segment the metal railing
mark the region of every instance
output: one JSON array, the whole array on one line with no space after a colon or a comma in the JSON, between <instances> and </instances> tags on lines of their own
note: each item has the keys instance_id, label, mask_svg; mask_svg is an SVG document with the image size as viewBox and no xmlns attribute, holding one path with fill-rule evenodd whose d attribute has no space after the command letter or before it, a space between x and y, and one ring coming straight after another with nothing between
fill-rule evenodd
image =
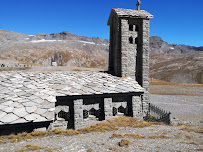
<instances>
[{"instance_id":1,"label":"metal railing","mask_svg":"<svg viewBox=\"0 0 203 152\"><path fill-rule=\"evenodd\" d=\"M143 119L147 121L151 121L164 122L165 124L169 124L171 123L170 120L170 115L171 113L164 110L150 103L149 104L149 110L147 116Z\"/></svg>"}]
</instances>

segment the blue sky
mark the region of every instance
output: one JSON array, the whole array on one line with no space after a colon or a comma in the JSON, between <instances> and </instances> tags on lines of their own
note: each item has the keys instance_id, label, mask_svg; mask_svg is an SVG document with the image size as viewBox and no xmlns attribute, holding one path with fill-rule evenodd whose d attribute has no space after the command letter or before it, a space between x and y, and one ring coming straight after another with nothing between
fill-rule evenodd
<instances>
[{"instance_id":1,"label":"blue sky","mask_svg":"<svg viewBox=\"0 0 203 152\"><path fill-rule=\"evenodd\" d=\"M72 33L83 36L94 37L100 37L105 39L109 38L109 28L107 25L107 21L112 7L113 8L121 8L136 9L137 0L0 0L0 29L24 33L32 35L42 33L50 34L65 31L69 31ZM203 46L203 0L141 0L141 9L149 12L155 16L150 22L150 36L160 36L162 39L171 44L182 44L196 46Z\"/></svg>"}]
</instances>

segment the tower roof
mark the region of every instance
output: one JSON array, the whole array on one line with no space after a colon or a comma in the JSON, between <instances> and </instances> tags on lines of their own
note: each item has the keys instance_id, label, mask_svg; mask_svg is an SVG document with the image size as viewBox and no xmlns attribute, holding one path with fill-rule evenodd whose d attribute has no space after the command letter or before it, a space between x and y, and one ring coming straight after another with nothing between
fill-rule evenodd
<instances>
[{"instance_id":1,"label":"tower roof","mask_svg":"<svg viewBox=\"0 0 203 152\"><path fill-rule=\"evenodd\" d=\"M140 11L129 9L113 8L111 11L108 22L107 24L110 25L111 21L111 19L115 13L118 17L125 17L132 18L136 18L149 19L153 18L153 15L152 15L148 12L144 10L140 10Z\"/></svg>"}]
</instances>

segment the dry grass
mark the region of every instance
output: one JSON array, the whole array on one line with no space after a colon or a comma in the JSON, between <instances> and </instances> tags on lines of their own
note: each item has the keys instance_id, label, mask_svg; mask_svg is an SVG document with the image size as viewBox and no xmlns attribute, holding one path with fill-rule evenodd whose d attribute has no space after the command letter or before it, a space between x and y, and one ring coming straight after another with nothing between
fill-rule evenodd
<instances>
[{"instance_id":1,"label":"dry grass","mask_svg":"<svg viewBox=\"0 0 203 152\"><path fill-rule=\"evenodd\" d=\"M36 136L41 137L39 136L44 136L49 132L43 131L33 131L35 132L31 132L30 135L32 136Z\"/></svg>"},{"instance_id":2,"label":"dry grass","mask_svg":"<svg viewBox=\"0 0 203 152\"><path fill-rule=\"evenodd\" d=\"M118 130L118 127L146 127L154 125L163 125L163 123L153 122L138 121L136 118L122 116L122 117L113 118L106 121L101 122L94 125L92 125L89 127L82 128L77 130L69 129L65 131L60 129L57 129L45 131L37 131L29 133L24 132L16 135L12 134L8 136L0 136L0 141L3 142L18 142L22 140L25 140L35 138L40 138L46 136L58 134L56 135L63 135L70 136L74 135L83 134L91 132L98 132L113 131ZM126 134L120 136L127 137L132 137L138 139L144 138L145 137L140 135L134 134ZM116 136L116 134L111 136L113 137L112 138Z\"/></svg>"},{"instance_id":3,"label":"dry grass","mask_svg":"<svg viewBox=\"0 0 203 152\"><path fill-rule=\"evenodd\" d=\"M156 138L161 139L169 139L173 138L174 139L176 137L171 137L161 134L163 135L153 136L149 136L150 139L158 139Z\"/></svg>"},{"instance_id":4,"label":"dry grass","mask_svg":"<svg viewBox=\"0 0 203 152\"><path fill-rule=\"evenodd\" d=\"M21 149L16 151L19 152L23 152L29 150L29 151L33 151L43 149L45 149L45 147L40 147L37 145L35 145L29 144L25 146Z\"/></svg>"},{"instance_id":5,"label":"dry grass","mask_svg":"<svg viewBox=\"0 0 203 152\"><path fill-rule=\"evenodd\" d=\"M173 83L160 80L154 79L150 81L150 92L151 94L168 95L176 95L193 96L203 96L202 92L203 84L189 84L177 83Z\"/></svg>"},{"instance_id":6,"label":"dry grass","mask_svg":"<svg viewBox=\"0 0 203 152\"><path fill-rule=\"evenodd\" d=\"M32 63L28 62L20 62L20 64L33 66L43 66L40 64Z\"/></svg>"},{"instance_id":7,"label":"dry grass","mask_svg":"<svg viewBox=\"0 0 203 152\"><path fill-rule=\"evenodd\" d=\"M109 150L113 151L117 151L117 148L115 146L111 146L110 145Z\"/></svg>"},{"instance_id":8,"label":"dry grass","mask_svg":"<svg viewBox=\"0 0 203 152\"><path fill-rule=\"evenodd\" d=\"M78 72L79 71L83 71L80 69L72 69L72 71Z\"/></svg>"},{"instance_id":9,"label":"dry grass","mask_svg":"<svg viewBox=\"0 0 203 152\"><path fill-rule=\"evenodd\" d=\"M70 129L68 130L66 130L66 134L70 136L72 135L76 135L80 134L80 132L76 130Z\"/></svg>"},{"instance_id":10,"label":"dry grass","mask_svg":"<svg viewBox=\"0 0 203 152\"><path fill-rule=\"evenodd\" d=\"M125 147L123 146L128 147L129 147L130 143L130 141L126 139L122 139L118 144L120 147Z\"/></svg>"},{"instance_id":11,"label":"dry grass","mask_svg":"<svg viewBox=\"0 0 203 152\"><path fill-rule=\"evenodd\" d=\"M193 141L191 142L181 142L179 143L188 144L198 145L200 144L198 144Z\"/></svg>"},{"instance_id":12,"label":"dry grass","mask_svg":"<svg viewBox=\"0 0 203 152\"><path fill-rule=\"evenodd\" d=\"M109 138L123 138L128 137L136 139L142 139L146 137L141 135L135 134L124 134L126 135L117 134L113 133L115 134L111 134L113 135Z\"/></svg>"},{"instance_id":13,"label":"dry grass","mask_svg":"<svg viewBox=\"0 0 203 152\"><path fill-rule=\"evenodd\" d=\"M197 151L203 151L203 148L199 148L201 149L197 149Z\"/></svg>"},{"instance_id":14,"label":"dry grass","mask_svg":"<svg viewBox=\"0 0 203 152\"><path fill-rule=\"evenodd\" d=\"M111 134L113 135L109 138L127 138L142 139L146 139L146 137L138 134L124 134L126 135L117 134L113 133L115 134ZM147 138L154 139L158 139L156 138L165 139L174 139L177 137L170 137L163 134L158 136L157 135L155 136L150 136Z\"/></svg>"},{"instance_id":15,"label":"dry grass","mask_svg":"<svg viewBox=\"0 0 203 152\"><path fill-rule=\"evenodd\" d=\"M189 132L202 133L203 133L203 126L199 126L185 125L179 125L181 126L177 126L182 130L185 130Z\"/></svg>"},{"instance_id":16,"label":"dry grass","mask_svg":"<svg viewBox=\"0 0 203 152\"><path fill-rule=\"evenodd\" d=\"M151 81L150 82L151 85L165 85L180 86L192 86L203 87L203 84L192 84L180 83L176 83L164 81L163 80L153 79L153 80L150 78Z\"/></svg>"},{"instance_id":17,"label":"dry grass","mask_svg":"<svg viewBox=\"0 0 203 152\"><path fill-rule=\"evenodd\" d=\"M176 136L178 138L181 136L183 136L187 138L188 139L193 139L191 138L195 137L187 132L183 131L179 132L178 133Z\"/></svg>"},{"instance_id":18,"label":"dry grass","mask_svg":"<svg viewBox=\"0 0 203 152\"><path fill-rule=\"evenodd\" d=\"M139 146L138 145L139 149L144 150L144 147L140 145Z\"/></svg>"},{"instance_id":19,"label":"dry grass","mask_svg":"<svg viewBox=\"0 0 203 152\"><path fill-rule=\"evenodd\" d=\"M101 132L110 131L118 130L118 127L146 127L154 125L164 125L164 123L156 122L151 122L139 121L135 118L131 117L127 117L123 116L121 117L113 118L103 122L98 123L95 125L91 125L90 127L86 127L81 129L76 130L79 131L81 133L97 132Z\"/></svg>"},{"instance_id":20,"label":"dry grass","mask_svg":"<svg viewBox=\"0 0 203 152\"><path fill-rule=\"evenodd\" d=\"M58 149L56 148L54 148L50 149L46 147L41 147L35 144L34 145L30 144L27 145L25 145L22 149L15 151L18 152L31 151L33 151L40 150L38 151L42 150L48 152L52 152Z\"/></svg>"},{"instance_id":21,"label":"dry grass","mask_svg":"<svg viewBox=\"0 0 203 152\"><path fill-rule=\"evenodd\" d=\"M21 68L14 68L4 69L0 69L0 73L2 71L14 71L27 70L32 69L29 67L25 67Z\"/></svg>"},{"instance_id":22,"label":"dry grass","mask_svg":"<svg viewBox=\"0 0 203 152\"><path fill-rule=\"evenodd\" d=\"M109 123L114 125L118 127L141 127L141 128L144 127L148 127L154 125L164 125L164 123L160 122L153 122L139 121L135 118L131 117L127 117L123 116L121 117L113 118L106 121Z\"/></svg>"},{"instance_id":23,"label":"dry grass","mask_svg":"<svg viewBox=\"0 0 203 152\"><path fill-rule=\"evenodd\" d=\"M116 125L110 123L105 121L106 122L102 122L95 124L97 125L91 125L90 127L86 127L81 129L76 130L79 131L81 133L97 132L102 132L109 131L118 130L118 127L117 129Z\"/></svg>"}]
</instances>

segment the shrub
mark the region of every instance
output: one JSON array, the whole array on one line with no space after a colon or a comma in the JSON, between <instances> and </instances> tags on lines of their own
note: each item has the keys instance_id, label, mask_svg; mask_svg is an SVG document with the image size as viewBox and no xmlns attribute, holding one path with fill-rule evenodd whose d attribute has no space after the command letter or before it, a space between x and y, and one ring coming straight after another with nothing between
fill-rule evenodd
<instances>
[{"instance_id":1,"label":"shrub","mask_svg":"<svg viewBox=\"0 0 203 152\"><path fill-rule=\"evenodd\" d=\"M88 149L87 152L92 152L93 150L92 149Z\"/></svg>"},{"instance_id":2,"label":"shrub","mask_svg":"<svg viewBox=\"0 0 203 152\"><path fill-rule=\"evenodd\" d=\"M121 147L125 147L123 146L128 147L130 145L130 141L126 139L122 139L119 143L120 148Z\"/></svg>"}]
</instances>

